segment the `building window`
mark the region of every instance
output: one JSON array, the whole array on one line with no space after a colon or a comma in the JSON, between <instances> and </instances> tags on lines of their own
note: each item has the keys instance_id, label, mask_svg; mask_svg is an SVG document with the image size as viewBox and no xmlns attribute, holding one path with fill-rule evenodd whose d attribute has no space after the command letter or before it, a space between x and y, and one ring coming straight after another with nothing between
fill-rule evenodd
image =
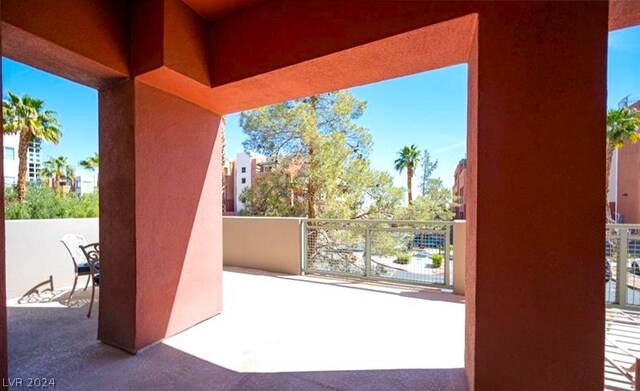
<instances>
[{"instance_id":1,"label":"building window","mask_svg":"<svg viewBox=\"0 0 640 391\"><path fill-rule=\"evenodd\" d=\"M246 178L241 178L241 183L244 184L246 183Z\"/></svg>"},{"instance_id":2,"label":"building window","mask_svg":"<svg viewBox=\"0 0 640 391\"><path fill-rule=\"evenodd\" d=\"M15 185L16 183L16 178L11 176L5 176L4 179L4 184L7 185Z\"/></svg>"},{"instance_id":3,"label":"building window","mask_svg":"<svg viewBox=\"0 0 640 391\"><path fill-rule=\"evenodd\" d=\"M246 167L242 167L241 169L241 173L246 173Z\"/></svg>"},{"instance_id":4,"label":"building window","mask_svg":"<svg viewBox=\"0 0 640 391\"><path fill-rule=\"evenodd\" d=\"M12 147L4 147L4 159L7 160L15 160L15 149Z\"/></svg>"}]
</instances>

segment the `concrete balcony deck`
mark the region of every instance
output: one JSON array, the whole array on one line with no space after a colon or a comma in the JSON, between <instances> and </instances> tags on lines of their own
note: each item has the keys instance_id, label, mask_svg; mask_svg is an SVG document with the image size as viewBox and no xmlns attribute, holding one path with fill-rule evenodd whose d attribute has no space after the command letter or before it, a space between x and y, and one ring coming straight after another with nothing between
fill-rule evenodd
<instances>
[{"instance_id":1,"label":"concrete balcony deck","mask_svg":"<svg viewBox=\"0 0 640 391\"><path fill-rule=\"evenodd\" d=\"M366 284L350 281L278 275L244 269L227 268L224 274L224 310L222 314L147 349L134 356L96 341L97 306L91 319L85 317L89 291L76 293L70 307L64 303L68 294L63 291L43 292L19 303L14 299L8 307L10 376L14 378L55 378L57 388L64 390L112 389L264 390L466 390L467 386L464 373L464 310L463 297L428 289Z\"/></svg>"}]
</instances>

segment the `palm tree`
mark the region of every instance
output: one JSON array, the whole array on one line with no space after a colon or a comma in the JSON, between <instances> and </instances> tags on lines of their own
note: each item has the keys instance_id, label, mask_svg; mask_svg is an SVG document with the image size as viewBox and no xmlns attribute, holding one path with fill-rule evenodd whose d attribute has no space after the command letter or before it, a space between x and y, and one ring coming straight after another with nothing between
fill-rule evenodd
<instances>
[{"instance_id":1,"label":"palm tree","mask_svg":"<svg viewBox=\"0 0 640 391\"><path fill-rule=\"evenodd\" d=\"M43 163L44 168L43 170L47 175L53 179L53 188L57 191L59 191L61 187L61 183L62 179L66 178L67 174L67 169L69 166L67 162L67 157L60 156L58 157L51 157Z\"/></svg>"},{"instance_id":2,"label":"palm tree","mask_svg":"<svg viewBox=\"0 0 640 391\"><path fill-rule=\"evenodd\" d=\"M398 154L399 157L395 160L395 168L400 174L406 167L407 171L408 204L412 206L412 179L415 171L414 171L420 160L420 152L416 146L412 144L411 146L404 146Z\"/></svg>"},{"instance_id":3,"label":"palm tree","mask_svg":"<svg viewBox=\"0 0 640 391\"><path fill-rule=\"evenodd\" d=\"M70 186L70 189L72 192L75 191L75 168L73 165L67 164L65 168L65 178L66 184Z\"/></svg>"},{"instance_id":4,"label":"palm tree","mask_svg":"<svg viewBox=\"0 0 640 391\"><path fill-rule=\"evenodd\" d=\"M48 186L53 186L51 182L48 180L53 180L55 176L55 173L50 169L46 167L44 167L40 169L41 182L46 182Z\"/></svg>"},{"instance_id":5,"label":"palm tree","mask_svg":"<svg viewBox=\"0 0 640 391\"><path fill-rule=\"evenodd\" d=\"M94 153L94 155L86 159L79 162L80 165L84 168L90 171L98 171L99 169L99 155L98 153Z\"/></svg>"},{"instance_id":6,"label":"palm tree","mask_svg":"<svg viewBox=\"0 0 640 391\"><path fill-rule=\"evenodd\" d=\"M79 162L80 165L84 168L89 171L95 171L96 173L95 179L96 181L96 185L97 185L99 178L99 155L96 151L93 156L91 156L86 159Z\"/></svg>"},{"instance_id":7,"label":"palm tree","mask_svg":"<svg viewBox=\"0 0 640 391\"><path fill-rule=\"evenodd\" d=\"M610 205L608 199L611 168L614 150L623 147L627 141L633 143L640 140L640 114L637 110L628 107L624 107L619 109L612 109L607 112L606 161L606 217L608 222L613 222Z\"/></svg>"},{"instance_id":8,"label":"palm tree","mask_svg":"<svg viewBox=\"0 0 640 391\"><path fill-rule=\"evenodd\" d=\"M7 94L7 99L3 100L3 113L4 119L3 132L9 134L20 133L20 139L18 153L19 162L17 192L17 198L19 202L24 202L26 196L27 174L27 155L29 143L39 138L57 144L62 136L61 125L57 119L54 111L44 109L44 101L25 95L21 97L8 91Z\"/></svg>"}]
</instances>

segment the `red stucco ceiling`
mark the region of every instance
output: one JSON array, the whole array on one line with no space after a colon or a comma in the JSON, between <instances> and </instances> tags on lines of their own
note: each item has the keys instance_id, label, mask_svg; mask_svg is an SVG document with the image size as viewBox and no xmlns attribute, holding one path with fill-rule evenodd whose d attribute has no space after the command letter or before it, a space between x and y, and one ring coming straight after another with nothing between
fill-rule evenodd
<instances>
[{"instance_id":1,"label":"red stucco ceiling","mask_svg":"<svg viewBox=\"0 0 640 391\"><path fill-rule=\"evenodd\" d=\"M615 0L610 2L609 13L609 30L615 30L633 26L640 24L640 1L636 0Z\"/></svg>"},{"instance_id":2,"label":"red stucco ceiling","mask_svg":"<svg viewBox=\"0 0 640 391\"><path fill-rule=\"evenodd\" d=\"M212 20L233 12L244 7L253 5L264 0L182 0L187 4L204 18L208 20Z\"/></svg>"},{"instance_id":3,"label":"red stucco ceiling","mask_svg":"<svg viewBox=\"0 0 640 391\"><path fill-rule=\"evenodd\" d=\"M204 18L208 20L216 19L243 8L251 6L265 0L182 0L187 4ZM610 30L614 30L631 26L636 25L640 23L640 0L610 0Z\"/></svg>"}]
</instances>

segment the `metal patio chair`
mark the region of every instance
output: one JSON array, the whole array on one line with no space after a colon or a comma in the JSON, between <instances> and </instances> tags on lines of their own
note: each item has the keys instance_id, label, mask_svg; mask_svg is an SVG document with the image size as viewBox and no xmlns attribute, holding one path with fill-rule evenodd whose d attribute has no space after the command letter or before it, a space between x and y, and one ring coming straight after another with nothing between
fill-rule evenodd
<instances>
[{"instance_id":1,"label":"metal patio chair","mask_svg":"<svg viewBox=\"0 0 640 391\"><path fill-rule=\"evenodd\" d=\"M95 295L95 288L100 282L100 254L99 243L91 243L93 244L83 245L79 246L84 254L90 269L92 278L92 291L90 304L87 316L90 318Z\"/></svg>"},{"instance_id":2,"label":"metal patio chair","mask_svg":"<svg viewBox=\"0 0 640 391\"><path fill-rule=\"evenodd\" d=\"M88 244L83 236L74 234L67 234L62 237L61 242L65 247L71 257L74 267L75 278L71 292L66 302L70 302L75 291L78 279L81 276L87 276L87 281L84 290L86 290L91 279L91 271L89 266L85 259L85 255L80 248L80 246Z\"/></svg>"}]
</instances>

